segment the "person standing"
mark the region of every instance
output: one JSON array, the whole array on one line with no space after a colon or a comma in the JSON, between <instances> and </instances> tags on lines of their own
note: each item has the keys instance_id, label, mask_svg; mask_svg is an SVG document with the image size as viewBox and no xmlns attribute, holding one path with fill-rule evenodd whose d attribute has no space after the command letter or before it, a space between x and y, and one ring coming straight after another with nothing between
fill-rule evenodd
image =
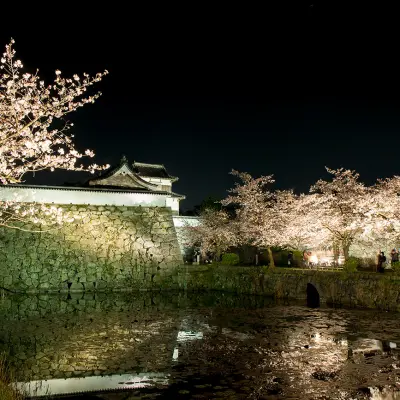
<instances>
[{"instance_id":1,"label":"person standing","mask_svg":"<svg viewBox=\"0 0 400 400\"><path fill-rule=\"evenodd\" d=\"M384 268L383 265L386 261L386 256L385 256L383 251L382 251L378 254L377 267L377 272L382 273L384 272Z\"/></svg>"},{"instance_id":2,"label":"person standing","mask_svg":"<svg viewBox=\"0 0 400 400\"><path fill-rule=\"evenodd\" d=\"M394 247L391 252L391 264L393 268L393 263L398 262L399 260L399 254L398 252Z\"/></svg>"},{"instance_id":3,"label":"person standing","mask_svg":"<svg viewBox=\"0 0 400 400\"><path fill-rule=\"evenodd\" d=\"M291 251L289 251L288 256L288 267L291 267L293 264L293 252Z\"/></svg>"}]
</instances>

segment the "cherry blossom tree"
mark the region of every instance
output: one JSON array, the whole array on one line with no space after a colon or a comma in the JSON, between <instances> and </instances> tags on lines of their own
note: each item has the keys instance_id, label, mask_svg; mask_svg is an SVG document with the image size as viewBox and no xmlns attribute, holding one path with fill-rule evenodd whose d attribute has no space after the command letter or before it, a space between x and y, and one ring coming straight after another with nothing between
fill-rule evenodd
<instances>
[{"instance_id":1,"label":"cherry blossom tree","mask_svg":"<svg viewBox=\"0 0 400 400\"><path fill-rule=\"evenodd\" d=\"M393 240L398 240L400 233L400 176L392 176L394 177L381 180L378 180L377 184L373 188L373 205L370 214L380 221L380 228L390 235Z\"/></svg>"},{"instance_id":2,"label":"cherry blossom tree","mask_svg":"<svg viewBox=\"0 0 400 400\"><path fill-rule=\"evenodd\" d=\"M316 249L332 249L337 260L341 248L346 261L349 257L351 246L361 256L370 256L376 253L378 249L386 249L398 241L400 236L400 179L396 177L380 181L375 185L367 187L359 180L359 174L354 171L341 168L336 170L326 168L332 176L332 180L320 180L311 187L309 195L295 195L289 192L283 192L286 197L285 201L280 201L279 208L282 215L285 219L287 228L282 239L286 247L301 249L307 248Z\"/></svg>"},{"instance_id":3,"label":"cherry blossom tree","mask_svg":"<svg viewBox=\"0 0 400 400\"><path fill-rule=\"evenodd\" d=\"M82 78L75 74L72 78L64 78L58 69L53 84L47 85L40 78L37 72L33 74L23 71L23 66L20 60L15 59L14 41L7 45L1 61L0 90L0 181L4 184L21 182L24 175L29 172L47 169L87 170L92 172L100 168L95 163L86 167L76 162L85 156L94 157L92 150L86 150L84 154L77 151L73 142L73 135L68 134L72 124L64 119L66 115L89 103L93 103L101 94L87 95L88 88L101 80L108 72L99 73L92 77L85 73Z\"/></svg>"},{"instance_id":4,"label":"cherry blossom tree","mask_svg":"<svg viewBox=\"0 0 400 400\"><path fill-rule=\"evenodd\" d=\"M249 174L245 172L239 172L234 170L230 173L238 178L242 182L235 184L234 188L230 190L231 195L222 201L222 205L236 205L236 222L239 227L239 239L241 244L249 244L254 246L266 248L268 253L270 267L275 267L271 247L276 246L281 246L282 242L282 232L284 225L284 221L279 210L276 194L269 190L269 186L274 182L273 176L271 175L254 178Z\"/></svg>"},{"instance_id":5,"label":"cherry blossom tree","mask_svg":"<svg viewBox=\"0 0 400 400\"><path fill-rule=\"evenodd\" d=\"M310 192L315 194L312 198L311 206L314 221L325 238L330 237L333 247L338 246L342 249L345 260L349 259L349 254L350 248L358 236L364 232L366 225L370 219L369 215L371 206L371 189L365 186L359 179L359 174L354 171L341 168L337 170L326 168L328 172L332 175L332 181L319 180L311 187Z\"/></svg>"},{"instance_id":6,"label":"cherry blossom tree","mask_svg":"<svg viewBox=\"0 0 400 400\"><path fill-rule=\"evenodd\" d=\"M70 129L74 125L64 118L70 113L87 104L92 103L99 97L101 93L87 94L90 87L101 80L109 72L105 71L92 76L84 73L82 77L75 75L71 78L64 78L58 69L55 73L55 79L51 84L47 84L39 78L38 71L34 73L25 72L21 61L15 58L14 41L12 40L6 47L0 61L0 183L4 185L21 183L27 173L36 171L62 169L78 171L93 171L109 167L93 164L85 166L77 162L85 157L93 157L94 153L89 149L82 153L76 149ZM10 221L17 221L35 213L34 209L21 205L14 207L12 202L1 204L0 225L10 226ZM48 212L51 208L47 208L44 212Z\"/></svg>"},{"instance_id":7,"label":"cherry blossom tree","mask_svg":"<svg viewBox=\"0 0 400 400\"><path fill-rule=\"evenodd\" d=\"M303 194L297 195L291 191L280 191L276 192L277 200L277 205L282 223L281 236L280 242L282 247L294 250L303 250L324 247L330 240L330 236L328 231L322 229L314 213L315 194Z\"/></svg>"},{"instance_id":8,"label":"cherry blossom tree","mask_svg":"<svg viewBox=\"0 0 400 400\"><path fill-rule=\"evenodd\" d=\"M200 224L196 226L186 226L185 229L186 244L192 246L200 246L201 252L203 256L209 253L213 254L216 261L218 261L222 253L232 246L235 246L238 242L237 225L226 211L207 208L200 213Z\"/></svg>"},{"instance_id":9,"label":"cherry blossom tree","mask_svg":"<svg viewBox=\"0 0 400 400\"><path fill-rule=\"evenodd\" d=\"M0 226L16 229L29 232L41 232L59 227L62 223L74 221L71 218L66 216L62 208L52 205L33 203L26 203L15 201L4 201L0 203Z\"/></svg>"},{"instance_id":10,"label":"cherry blossom tree","mask_svg":"<svg viewBox=\"0 0 400 400\"><path fill-rule=\"evenodd\" d=\"M274 266L271 247L278 247L301 250L310 249L326 249L333 250L337 262L340 250L347 261L352 247L357 251L361 249L361 255L371 255L371 249L387 249L400 241L400 176L378 181L374 186L365 186L359 179L359 174L352 170L327 168L328 173L333 177L328 180L318 180L310 189L310 193L297 195L291 190L271 191L270 186L274 181L272 175L254 178L247 173L232 171L232 174L240 180L230 191L230 195L221 202L224 207L234 206L235 217L230 216L226 211L216 212L207 211L202 217L200 226L196 228L197 240L202 243L204 252L219 248L219 253L231 246L247 244L267 249L271 266Z\"/></svg>"},{"instance_id":11,"label":"cherry blossom tree","mask_svg":"<svg viewBox=\"0 0 400 400\"><path fill-rule=\"evenodd\" d=\"M363 207L367 209L366 216L366 220L363 225L363 231L359 239L360 243L366 248L374 246L377 249L386 249L390 246L392 247L399 243L400 237L400 177L394 176L395 177L380 180L373 186L369 189L369 198L364 200L368 203Z\"/></svg>"}]
</instances>

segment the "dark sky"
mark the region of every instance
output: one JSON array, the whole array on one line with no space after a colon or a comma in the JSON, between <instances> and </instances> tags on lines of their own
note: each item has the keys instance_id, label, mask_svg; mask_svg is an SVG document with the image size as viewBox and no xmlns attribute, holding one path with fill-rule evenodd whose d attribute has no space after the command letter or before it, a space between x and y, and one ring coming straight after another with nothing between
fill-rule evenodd
<instances>
[{"instance_id":1,"label":"dark sky","mask_svg":"<svg viewBox=\"0 0 400 400\"><path fill-rule=\"evenodd\" d=\"M110 73L98 87L103 93L101 99L71 115L79 149L93 148L98 163L117 163L123 153L132 160L164 164L170 173L181 178L174 186L175 191L188 197L181 205L186 210L209 196L223 197L234 182L228 172L233 168L256 175L275 174L278 188L293 188L302 192L325 173L324 166L356 169L369 184L377 178L400 174L399 28L396 20L397 10L379 7L349 7L346 2L292 2L279 1L264 4L264 8L218 8L192 3L190 8L161 8L158 4L148 2L148 9L109 4L104 10L95 2L91 11L76 3L59 3L56 9L30 9L13 14L3 13L0 31L1 47L13 36L18 55L28 69L39 68L42 76L50 78L56 68L66 73L97 72L108 68ZM38 173L32 182L40 184L61 184L65 181L78 181L83 178L73 172Z\"/></svg>"}]
</instances>

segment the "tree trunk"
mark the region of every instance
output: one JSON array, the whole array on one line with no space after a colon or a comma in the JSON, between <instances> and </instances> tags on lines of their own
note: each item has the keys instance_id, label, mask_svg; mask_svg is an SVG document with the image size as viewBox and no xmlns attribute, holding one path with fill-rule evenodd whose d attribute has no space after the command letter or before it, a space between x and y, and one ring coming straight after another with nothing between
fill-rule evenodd
<instances>
[{"instance_id":1,"label":"tree trunk","mask_svg":"<svg viewBox=\"0 0 400 400\"><path fill-rule=\"evenodd\" d=\"M352 241L345 239L343 240L342 241L342 246L344 257L345 263L349 258L349 249Z\"/></svg>"},{"instance_id":2,"label":"tree trunk","mask_svg":"<svg viewBox=\"0 0 400 400\"><path fill-rule=\"evenodd\" d=\"M274 268L275 267L272 251L270 247L268 247L267 250L269 258L269 266L270 268Z\"/></svg>"},{"instance_id":3,"label":"tree trunk","mask_svg":"<svg viewBox=\"0 0 400 400\"><path fill-rule=\"evenodd\" d=\"M338 242L334 240L333 245L334 263L335 267L336 266L339 264L340 246Z\"/></svg>"}]
</instances>

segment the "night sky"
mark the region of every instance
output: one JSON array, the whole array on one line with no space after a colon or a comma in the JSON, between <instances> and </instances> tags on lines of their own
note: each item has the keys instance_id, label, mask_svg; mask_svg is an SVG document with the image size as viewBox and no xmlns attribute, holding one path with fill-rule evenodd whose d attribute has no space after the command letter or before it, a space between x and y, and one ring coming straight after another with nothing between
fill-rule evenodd
<instances>
[{"instance_id":1,"label":"night sky","mask_svg":"<svg viewBox=\"0 0 400 400\"><path fill-rule=\"evenodd\" d=\"M56 68L67 74L87 72L94 73L107 69L111 72L97 87L104 94L95 104L86 106L70 116L79 149L91 148L96 152L96 163L116 164L124 153L132 161L163 163L171 175L179 176L173 190L188 197L180 206L187 210L208 196L223 197L234 182L229 173L232 168L256 175L275 174L277 188L293 188L297 191L304 191L319 178L326 176L324 166L356 169L368 184L377 178L400 174L400 115L399 82L400 70L398 12L385 8L351 8L344 2L299 2L294 6L287 2L278 1L261 9L224 8L218 9L192 4L192 8L162 9L154 2L147 8L126 8L120 3L90 12L70 3L60 3L60 10L27 10L12 17L1 16L0 43L2 48L12 36L16 41L17 54L28 70L39 68L42 77L49 79ZM62 184L66 181L85 180L80 174L60 172L40 173L27 181L38 184Z\"/></svg>"}]
</instances>

